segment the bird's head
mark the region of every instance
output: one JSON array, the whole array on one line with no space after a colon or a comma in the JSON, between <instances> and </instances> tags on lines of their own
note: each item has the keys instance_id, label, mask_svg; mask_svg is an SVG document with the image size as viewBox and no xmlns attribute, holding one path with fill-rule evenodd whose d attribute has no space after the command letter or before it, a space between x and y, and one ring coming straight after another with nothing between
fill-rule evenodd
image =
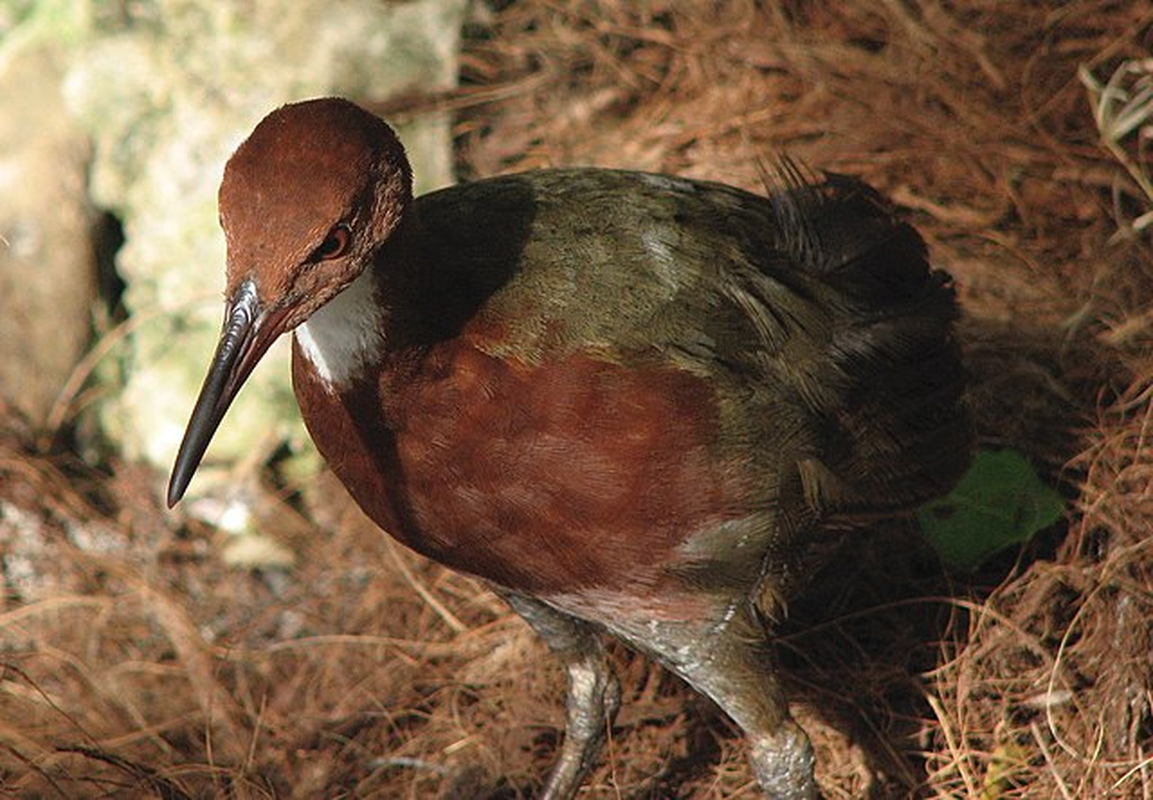
<instances>
[{"instance_id":1,"label":"bird's head","mask_svg":"<svg viewBox=\"0 0 1153 800\"><path fill-rule=\"evenodd\" d=\"M392 129L379 118L343 99L326 98L285 105L266 116L228 160L219 192L219 214L227 245L225 317L220 340L190 420L172 472L167 498L170 507L179 501L229 405L260 358L280 335L294 329L353 282L366 268L399 223L411 197L411 171L402 146Z\"/></svg>"}]
</instances>

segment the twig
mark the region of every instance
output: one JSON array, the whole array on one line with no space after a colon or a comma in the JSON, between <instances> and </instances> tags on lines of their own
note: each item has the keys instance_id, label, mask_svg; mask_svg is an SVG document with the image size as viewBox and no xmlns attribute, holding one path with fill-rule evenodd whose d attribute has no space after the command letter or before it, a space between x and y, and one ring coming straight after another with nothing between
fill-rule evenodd
<instances>
[{"instance_id":1,"label":"twig","mask_svg":"<svg viewBox=\"0 0 1153 800\"><path fill-rule=\"evenodd\" d=\"M405 581L441 618L455 633L460 634L467 632L469 628L445 606L441 603L417 576L412 571L402 558L391 538L386 536L385 539L390 557Z\"/></svg>"},{"instance_id":2,"label":"twig","mask_svg":"<svg viewBox=\"0 0 1153 800\"><path fill-rule=\"evenodd\" d=\"M949 750L953 757L955 769L965 784L967 797L979 797L977 788L964 764L970 756L962 753L961 748L955 737L952 725L952 721L940 700L935 694L927 693L926 698L939 722Z\"/></svg>"},{"instance_id":3,"label":"twig","mask_svg":"<svg viewBox=\"0 0 1153 800\"><path fill-rule=\"evenodd\" d=\"M1030 723L1030 729L1037 744L1050 769L1050 773L1054 778L1065 800L1075 800L1073 795L1061 776L1054 763L1049 748L1045 743L1036 722Z\"/></svg>"}]
</instances>

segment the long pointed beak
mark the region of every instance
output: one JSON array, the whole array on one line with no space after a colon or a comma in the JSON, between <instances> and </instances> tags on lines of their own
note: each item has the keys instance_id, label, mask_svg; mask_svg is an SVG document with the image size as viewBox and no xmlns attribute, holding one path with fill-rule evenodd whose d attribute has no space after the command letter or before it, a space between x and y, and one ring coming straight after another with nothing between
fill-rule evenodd
<instances>
[{"instance_id":1,"label":"long pointed beak","mask_svg":"<svg viewBox=\"0 0 1153 800\"><path fill-rule=\"evenodd\" d=\"M170 509L182 498L213 436L231 403L256 364L283 330L284 311L270 313L261 308L254 284L246 280L227 304L224 324L219 342L187 427L174 464L167 492L167 504Z\"/></svg>"}]
</instances>

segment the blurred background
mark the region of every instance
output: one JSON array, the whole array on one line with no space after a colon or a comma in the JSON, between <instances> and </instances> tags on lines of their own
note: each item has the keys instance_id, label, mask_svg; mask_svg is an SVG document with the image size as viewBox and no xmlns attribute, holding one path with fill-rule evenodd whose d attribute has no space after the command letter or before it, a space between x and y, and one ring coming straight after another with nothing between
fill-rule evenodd
<instances>
[{"instance_id":1,"label":"blurred background","mask_svg":"<svg viewBox=\"0 0 1153 800\"><path fill-rule=\"evenodd\" d=\"M815 169L859 175L894 200L928 240L935 265L953 274L965 312L961 330L981 448L1017 450L1066 501L1061 521L967 571L945 568L909 522L894 521L850 542L791 613L779 639L795 713L818 747L818 778L827 797L1153 797L1153 451L1147 442L1153 390L1153 12L1147 2L714 0L408 0L230 0L0 0L0 793L21 797L147 796L519 798L539 790L563 728L563 677L543 646L483 585L430 564L393 543L360 515L311 450L292 400L284 351L261 367L218 434L186 504L168 513L160 493L220 326L224 249L214 202L224 160L264 114L287 101L332 94L350 97L395 123L413 160L418 192L482 176L546 166L598 165L674 173L763 191L763 166L784 152ZM757 797L738 733L712 706L648 661L615 648L625 698L604 757L582 797Z\"/></svg>"}]
</instances>

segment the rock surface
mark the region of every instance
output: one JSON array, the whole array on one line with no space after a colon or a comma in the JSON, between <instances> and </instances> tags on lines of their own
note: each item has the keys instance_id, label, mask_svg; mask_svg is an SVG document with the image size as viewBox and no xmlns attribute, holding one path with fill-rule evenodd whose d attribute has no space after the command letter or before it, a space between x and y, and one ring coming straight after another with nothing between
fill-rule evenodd
<instances>
[{"instance_id":1,"label":"rock surface","mask_svg":"<svg viewBox=\"0 0 1153 800\"><path fill-rule=\"evenodd\" d=\"M187 0L154 0L126 5L117 15L94 5L93 31L72 62L64 87L71 109L94 139L91 193L97 205L113 211L123 222L126 240L116 262L127 287L124 302L139 324L112 364L124 386L99 409L101 425L126 455L168 469L218 333L222 311L220 295L224 245L216 220L216 192L225 159L252 127L269 110L290 100L332 94L377 100L415 86L430 90L454 85L462 0L419 0L397 4L360 0L342 3L338 15L323 1L204 4ZM225 463L266 454L286 439L305 440L288 383L285 341L270 366L260 371L215 444L212 460ZM428 116L402 131L429 189L452 182L448 118Z\"/></svg>"},{"instance_id":2,"label":"rock surface","mask_svg":"<svg viewBox=\"0 0 1153 800\"><path fill-rule=\"evenodd\" d=\"M61 58L47 48L34 45L18 55L0 60L0 93L5 109L0 116L0 393L36 425L44 423L62 387L82 354L90 333L90 313L97 289L91 226L95 215L86 199L87 139L65 114L60 90Z\"/></svg>"},{"instance_id":3,"label":"rock surface","mask_svg":"<svg viewBox=\"0 0 1153 800\"><path fill-rule=\"evenodd\" d=\"M129 324L116 334L96 371L100 401L85 408L83 431L95 426L123 457L157 466L158 486L170 467L220 328L224 241L217 222L216 194L226 158L260 118L280 104L315 96L342 95L370 104L418 89L429 93L455 86L465 0L347 0L335 6L322 0L267 0L203 3L198 0L140 0L133 2L34 0L0 7L0 397L42 424L89 341L97 292L93 222L108 211L122 223L125 241L115 258ZM306 462L314 457L291 392L285 338L251 381L213 445L209 463L192 488L190 510L229 531L252 530L252 485L236 483L231 467L236 461L259 462L285 442ZM449 115L428 113L398 126L425 192L453 182ZM252 544L236 541L237 560L282 563L281 554L252 556Z\"/></svg>"}]
</instances>

